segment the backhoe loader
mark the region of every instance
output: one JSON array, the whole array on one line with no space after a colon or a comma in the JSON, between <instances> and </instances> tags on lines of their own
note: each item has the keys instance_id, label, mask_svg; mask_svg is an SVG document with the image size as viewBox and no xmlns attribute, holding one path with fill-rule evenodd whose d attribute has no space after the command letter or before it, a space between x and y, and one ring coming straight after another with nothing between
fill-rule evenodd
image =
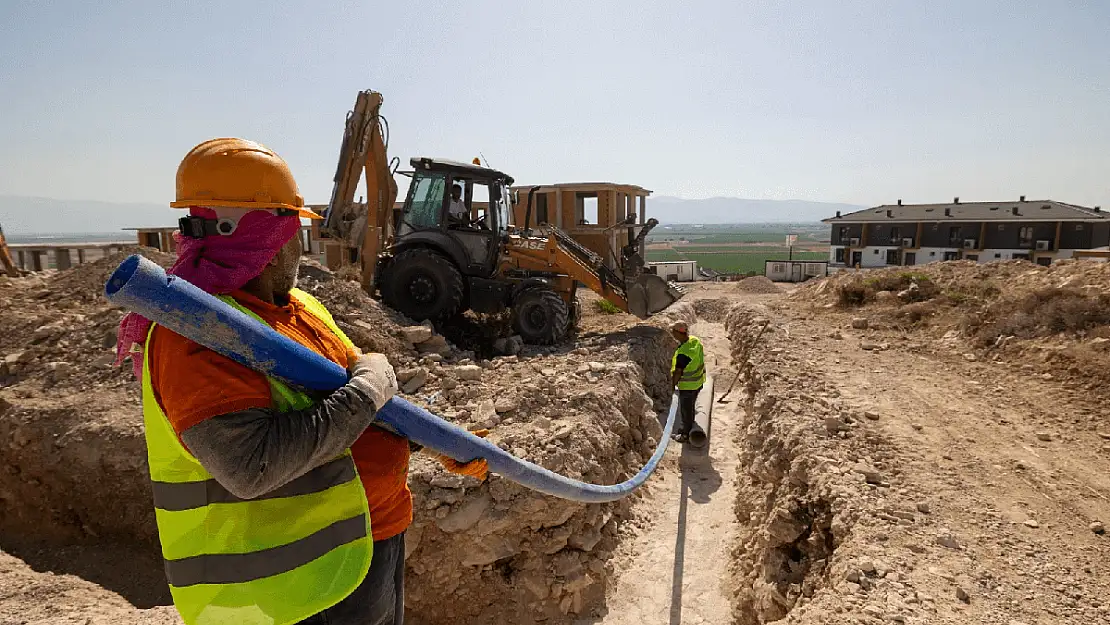
<instances>
[{"instance_id":1,"label":"backhoe loader","mask_svg":"<svg viewBox=\"0 0 1110 625\"><path fill-rule=\"evenodd\" d=\"M320 232L327 244L340 245L342 263L356 266L364 287L370 294L380 293L383 303L416 320L445 320L468 309L482 314L512 310L513 328L528 344L558 344L573 326L577 313L576 289L580 283L620 308L643 319L664 309L684 295L678 287L645 270L639 244L657 222L653 219L642 227L628 222L629 244L621 250L618 271L608 267L603 259L551 224L530 225L534 188L529 192L525 223L521 226L512 225L512 206L519 198L511 191L512 176L480 165L423 157L411 159L412 171L397 172L397 164L387 160L388 127L380 113L382 94L368 90L359 93L354 110L348 114L333 190ZM398 172L412 179L402 208L393 208L398 191L392 175ZM363 170L366 174L366 204L354 203L354 195ZM489 198L484 213L477 210L474 191Z\"/></svg>"}]
</instances>

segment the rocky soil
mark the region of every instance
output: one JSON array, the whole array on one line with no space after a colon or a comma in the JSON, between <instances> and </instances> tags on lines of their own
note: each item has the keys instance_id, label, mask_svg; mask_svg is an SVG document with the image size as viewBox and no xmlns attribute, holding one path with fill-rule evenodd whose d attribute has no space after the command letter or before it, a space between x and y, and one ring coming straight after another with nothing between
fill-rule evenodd
<instances>
[{"instance_id":1,"label":"rocky soil","mask_svg":"<svg viewBox=\"0 0 1110 625\"><path fill-rule=\"evenodd\" d=\"M664 623L934 624L1047 625L1110 623L1110 536L1110 435L1102 364L1110 334L1102 300L1110 290L1110 266L1070 262L1043 268L1020 262L981 266L958 263L839 276L774 293L747 293L727 283L693 285L686 301L647 323L603 311L589 292L580 296L584 313L574 342L554 349L526 348L507 336L467 343L458 329L421 327L378 307L355 286L308 265L302 285L325 301L360 346L388 353L398 370L407 397L469 428L492 427L491 440L529 460L571 476L612 484L641 466L660 432L656 414L668 402L669 324L676 317L693 323L706 346L719 397L740 369L731 403L718 405L707 455L674 446L650 484L632 499L604 506L579 506L535 495L495 477L482 484L446 473L427 457L414 458L411 481L418 513L409 538L409 619L415 623L570 622L621 625ZM124 371L86 366L108 352L108 337L121 312L92 296L78 308L52 291L61 280L93 286L100 276L82 276L79 270L0 281L0 322L18 333L0 335L0 450L0 623L171 623L152 535L135 384Z\"/></svg>"},{"instance_id":2,"label":"rocky soil","mask_svg":"<svg viewBox=\"0 0 1110 625\"><path fill-rule=\"evenodd\" d=\"M1108 425L1101 409L1104 393L1079 392L1075 380L1042 360L1012 364L981 355L962 332L926 349L910 328L890 322L889 308L907 305L869 301L843 310L833 294L839 285L878 277L866 274L860 277L843 276L800 288L789 300L734 308L726 322L738 352L756 333L755 316L772 318L772 324L753 351L744 381L748 407L738 451L746 471L737 481L738 540L732 554L736 622L857 623L986 623L999 625L1110 622L1110 580L1101 564L1110 553L1104 526L1110 511ZM1012 264L971 269L948 263L927 268L942 292L965 278L946 283L941 276L974 271L972 280L1016 281L997 296L1009 299L1044 287L1022 283L1020 276L1055 279L1059 274L1099 275L1104 269L1082 265L1042 271ZM1086 339L1065 332L1053 338L1061 343ZM895 299L917 298L904 283Z\"/></svg>"}]
</instances>

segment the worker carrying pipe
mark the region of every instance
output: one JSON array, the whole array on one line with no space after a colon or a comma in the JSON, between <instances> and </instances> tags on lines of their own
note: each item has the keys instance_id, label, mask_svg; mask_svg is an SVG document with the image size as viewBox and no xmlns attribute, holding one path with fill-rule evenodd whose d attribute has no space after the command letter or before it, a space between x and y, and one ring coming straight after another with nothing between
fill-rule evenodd
<instances>
[{"instance_id":1,"label":"worker carrying pipe","mask_svg":"<svg viewBox=\"0 0 1110 625\"><path fill-rule=\"evenodd\" d=\"M407 478L410 449L408 440L371 425L377 411L398 391L394 370L383 354L360 354L319 301L295 287L302 253L301 218L320 219L304 203L288 165L274 152L258 143L224 137L199 144L184 157L177 171L175 208L189 209L175 236L179 257L169 271L348 370L350 381L330 394L306 394L132 313L121 321L117 354L119 363L129 354L142 385L143 411L157 522L168 582L176 606L186 624L262 623L401 624L403 619L404 535L414 513ZM446 469L483 480L488 470L485 459L463 464L439 455Z\"/></svg>"},{"instance_id":2,"label":"worker carrying pipe","mask_svg":"<svg viewBox=\"0 0 1110 625\"><path fill-rule=\"evenodd\" d=\"M671 334L679 344L672 357L671 369L672 385L678 390L679 408L679 423L673 436L674 440L681 443L687 443L695 424L695 415L697 398L706 380L706 371L703 347L699 338L689 334L687 322L677 321L671 327Z\"/></svg>"}]
</instances>

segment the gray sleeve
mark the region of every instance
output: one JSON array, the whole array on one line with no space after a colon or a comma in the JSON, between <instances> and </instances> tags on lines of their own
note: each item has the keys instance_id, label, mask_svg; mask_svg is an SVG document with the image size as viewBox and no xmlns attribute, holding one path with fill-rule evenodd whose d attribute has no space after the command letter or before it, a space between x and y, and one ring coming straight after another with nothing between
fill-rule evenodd
<instances>
[{"instance_id":1,"label":"gray sleeve","mask_svg":"<svg viewBox=\"0 0 1110 625\"><path fill-rule=\"evenodd\" d=\"M306 410L283 413L267 409L251 409L213 417L186 429L181 435L183 442L216 481L237 497L244 499L254 498L278 488L337 456L350 446L374 420L375 408L366 393L347 384Z\"/></svg>"}]
</instances>

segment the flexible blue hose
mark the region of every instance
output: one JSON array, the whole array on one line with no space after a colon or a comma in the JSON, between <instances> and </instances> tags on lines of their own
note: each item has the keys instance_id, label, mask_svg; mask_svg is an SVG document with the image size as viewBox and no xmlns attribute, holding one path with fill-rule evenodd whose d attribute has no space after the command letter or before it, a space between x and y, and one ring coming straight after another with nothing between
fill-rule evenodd
<instances>
[{"instance_id":1,"label":"flexible blue hose","mask_svg":"<svg viewBox=\"0 0 1110 625\"><path fill-rule=\"evenodd\" d=\"M162 268L139 255L132 255L123 261L105 285L105 294L112 303L137 313L195 342L260 372L303 388L329 392L346 384L348 377L344 368L286 337L183 279L166 274ZM677 396L673 396L662 437L651 458L635 476L617 485L595 485L564 477L506 452L495 445L399 397L395 397L378 411L377 418L384 427L419 444L463 462L484 458L493 472L536 491L566 499L590 503L613 501L622 498L646 481L664 454L673 426L678 405Z\"/></svg>"}]
</instances>

